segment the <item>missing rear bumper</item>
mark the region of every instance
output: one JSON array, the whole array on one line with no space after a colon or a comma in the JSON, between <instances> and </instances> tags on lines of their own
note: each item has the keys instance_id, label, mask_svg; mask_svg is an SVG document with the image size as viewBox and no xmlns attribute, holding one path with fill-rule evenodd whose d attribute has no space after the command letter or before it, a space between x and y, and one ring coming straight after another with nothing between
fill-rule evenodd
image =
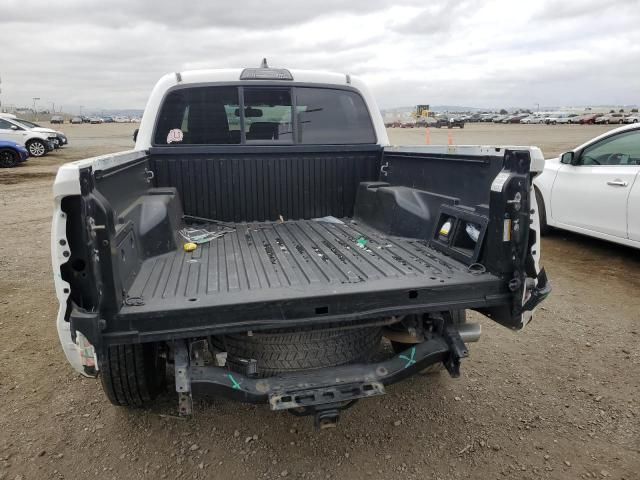
<instances>
[{"instance_id":1,"label":"missing rear bumper","mask_svg":"<svg viewBox=\"0 0 640 480\"><path fill-rule=\"evenodd\" d=\"M242 402L253 403L269 403L271 410L288 410L312 414L327 410L338 410L360 399L385 394L385 386L401 381L433 364L442 362L455 377L460 359L469 355L457 330L446 329L443 333L411 347L401 353L381 362L349 365L283 374L266 378L253 378L221 367L204 365L193 358L193 347L190 356L188 344L184 342L174 343L174 358L181 360L176 362L176 390L180 396L181 414L191 414L191 408L184 409L185 404L190 406L190 394L222 395ZM190 360L188 366L184 363L185 358Z\"/></svg>"}]
</instances>

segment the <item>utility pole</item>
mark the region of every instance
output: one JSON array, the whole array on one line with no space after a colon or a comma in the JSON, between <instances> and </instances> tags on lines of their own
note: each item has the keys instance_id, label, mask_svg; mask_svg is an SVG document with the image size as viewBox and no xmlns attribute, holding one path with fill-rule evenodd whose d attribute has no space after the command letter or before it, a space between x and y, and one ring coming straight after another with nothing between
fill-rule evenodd
<instances>
[{"instance_id":1,"label":"utility pole","mask_svg":"<svg viewBox=\"0 0 640 480\"><path fill-rule=\"evenodd\" d=\"M83 105L80 105L79 108L79 116L82 116L82 111Z\"/></svg>"},{"instance_id":2,"label":"utility pole","mask_svg":"<svg viewBox=\"0 0 640 480\"><path fill-rule=\"evenodd\" d=\"M40 100L40 98L38 97L32 97L33 101L33 108L35 116L35 120L38 121L38 118L36 105L36 101Z\"/></svg>"}]
</instances>

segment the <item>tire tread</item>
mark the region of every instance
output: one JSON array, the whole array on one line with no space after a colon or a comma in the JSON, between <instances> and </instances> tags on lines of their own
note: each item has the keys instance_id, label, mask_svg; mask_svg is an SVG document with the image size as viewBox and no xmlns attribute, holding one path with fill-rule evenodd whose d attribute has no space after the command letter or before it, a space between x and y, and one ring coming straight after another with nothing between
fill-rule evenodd
<instances>
[{"instance_id":1,"label":"tire tread","mask_svg":"<svg viewBox=\"0 0 640 480\"><path fill-rule=\"evenodd\" d=\"M219 347L228 352L228 361L231 368L240 369L243 365L240 359L253 359L257 360L258 375L267 376L285 372L331 367L363 360L377 348L381 339L381 329L377 327L349 330L324 331L320 330L301 332L284 332L269 334L256 334L252 336L230 335L213 342Z\"/></svg>"},{"instance_id":2,"label":"tire tread","mask_svg":"<svg viewBox=\"0 0 640 480\"><path fill-rule=\"evenodd\" d=\"M118 406L143 407L148 406L162 389L164 381L163 362L158 365L154 362L154 357L157 353L154 349L152 344L136 344L132 345L119 345L108 347L105 352L103 361L100 362L101 372L101 379L104 391L111 403Z\"/></svg>"}]
</instances>

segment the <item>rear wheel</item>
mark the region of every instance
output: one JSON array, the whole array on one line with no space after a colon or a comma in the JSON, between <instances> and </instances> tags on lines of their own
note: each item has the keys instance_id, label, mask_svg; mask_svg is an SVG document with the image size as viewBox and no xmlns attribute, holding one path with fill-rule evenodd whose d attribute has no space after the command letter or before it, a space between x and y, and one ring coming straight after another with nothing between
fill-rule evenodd
<instances>
[{"instance_id":1,"label":"rear wheel","mask_svg":"<svg viewBox=\"0 0 640 480\"><path fill-rule=\"evenodd\" d=\"M19 158L18 153L10 149L0 149L0 168L10 168L15 166L19 163Z\"/></svg>"},{"instance_id":2,"label":"rear wheel","mask_svg":"<svg viewBox=\"0 0 640 480\"><path fill-rule=\"evenodd\" d=\"M164 389L166 381L166 367L165 360L161 355L157 344L150 343L148 344L120 345L108 347L100 363L102 386L111 403L118 406L141 407L147 407Z\"/></svg>"},{"instance_id":3,"label":"rear wheel","mask_svg":"<svg viewBox=\"0 0 640 480\"><path fill-rule=\"evenodd\" d=\"M39 140L32 140L27 144L27 148L31 156L36 157L40 157L44 156L47 152L47 147L43 141Z\"/></svg>"},{"instance_id":4,"label":"rear wheel","mask_svg":"<svg viewBox=\"0 0 640 480\"><path fill-rule=\"evenodd\" d=\"M227 363L233 371L246 372L248 360L256 360L256 374L262 378L282 373L338 366L367 359L380 345L382 330L378 326L348 330L330 330L286 331L255 333L251 336L237 334L220 337L214 337L212 342L215 347L227 353Z\"/></svg>"}]
</instances>

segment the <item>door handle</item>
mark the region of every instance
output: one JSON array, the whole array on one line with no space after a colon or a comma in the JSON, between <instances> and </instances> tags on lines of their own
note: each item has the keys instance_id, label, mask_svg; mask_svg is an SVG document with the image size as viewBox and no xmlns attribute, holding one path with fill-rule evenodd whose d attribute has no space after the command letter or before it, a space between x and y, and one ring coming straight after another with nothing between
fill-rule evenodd
<instances>
[{"instance_id":1,"label":"door handle","mask_svg":"<svg viewBox=\"0 0 640 480\"><path fill-rule=\"evenodd\" d=\"M623 181L621 180L617 179L612 181L607 181L607 185L614 186L625 187L629 184L625 181Z\"/></svg>"}]
</instances>

